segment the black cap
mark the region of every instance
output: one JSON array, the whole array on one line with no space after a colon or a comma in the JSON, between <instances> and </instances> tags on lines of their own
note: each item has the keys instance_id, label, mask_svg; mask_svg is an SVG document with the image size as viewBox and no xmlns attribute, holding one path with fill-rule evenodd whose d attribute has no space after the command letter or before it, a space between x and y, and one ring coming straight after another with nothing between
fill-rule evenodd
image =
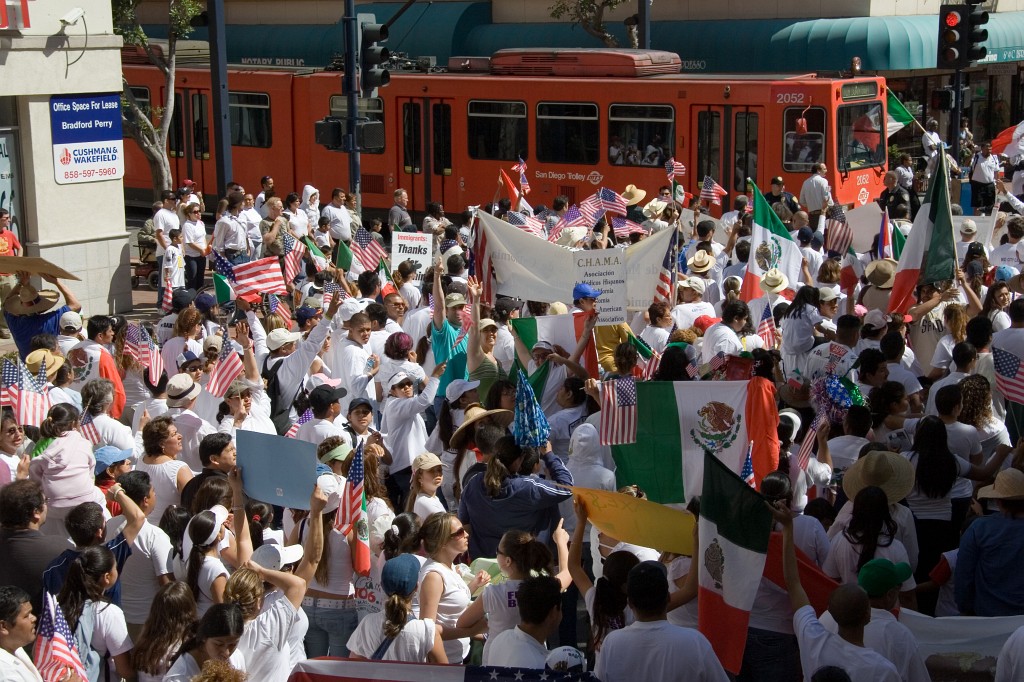
<instances>
[{"instance_id":1,"label":"black cap","mask_svg":"<svg viewBox=\"0 0 1024 682\"><path fill-rule=\"evenodd\" d=\"M360 396L360 397L353 398L348 407L348 413L350 413L357 408L363 406L373 409L373 404L368 398Z\"/></svg>"},{"instance_id":2,"label":"black cap","mask_svg":"<svg viewBox=\"0 0 1024 682\"><path fill-rule=\"evenodd\" d=\"M347 390L342 387L334 387L324 384L313 389L309 395L309 401L311 409L315 412L320 412L326 409L332 404L347 396Z\"/></svg>"},{"instance_id":3,"label":"black cap","mask_svg":"<svg viewBox=\"0 0 1024 682\"><path fill-rule=\"evenodd\" d=\"M192 289L177 289L172 294L172 310L179 312L190 305L196 297L196 292Z\"/></svg>"}]
</instances>

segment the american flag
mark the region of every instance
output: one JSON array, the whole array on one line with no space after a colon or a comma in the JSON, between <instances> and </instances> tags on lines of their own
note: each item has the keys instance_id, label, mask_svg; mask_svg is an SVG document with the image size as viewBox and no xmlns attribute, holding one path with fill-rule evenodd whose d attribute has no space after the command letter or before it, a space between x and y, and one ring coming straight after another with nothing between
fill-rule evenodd
<instances>
[{"instance_id":1,"label":"american flag","mask_svg":"<svg viewBox=\"0 0 1024 682\"><path fill-rule=\"evenodd\" d=\"M702 374L706 374L720 370L725 366L728 360L728 356L723 352L720 352L713 356L702 370Z\"/></svg>"},{"instance_id":2,"label":"american flag","mask_svg":"<svg viewBox=\"0 0 1024 682\"><path fill-rule=\"evenodd\" d=\"M652 350L653 356L647 360L643 373L643 380L648 381L652 380L657 372L662 358L662 355Z\"/></svg>"},{"instance_id":3,"label":"american flag","mask_svg":"<svg viewBox=\"0 0 1024 682\"><path fill-rule=\"evenodd\" d=\"M222 398L233 381L237 378L239 373L243 368L243 363L234 349L228 335L227 326L222 326L222 349L217 363L211 372L206 391L215 397Z\"/></svg>"},{"instance_id":4,"label":"american flag","mask_svg":"<svg viewBox=\"0 0 1024 682\"><path fill-rule=\"evenodd\" d=\"M481 300L485 303L491 303L494 299L492 272L492 264L488 250L486 233L482 226L478 224L478 218L474 217L474 241L472 250L474 274L480 282L482 287Z\"/></svg>"},{"instance_id":5,"label":"american flag","mask_svg":"<svg viewBox=\"0 0 1024 682\"><path fill-rule=\"evenodd\" d=\"M572 204L565 212L559 221L551 231L548 237L548 241L552 242L556 242L563 229L580 226L585 227L593 226L587 224L587 220L581 212L580 207Z\"/></svg>"},{"instance_id":6,"label":"american flag","mask_svg":"<svg viewBox=\"0 0 1024 682\"><path fill-rule=\"evenodd\" d=\"M349 298L347 291L335 281L329 281L325 283L323 301L323 307L325 311L328 308L335 295L340 295L342 300Z\"/></svg>"},{"instance_id":7,"label":"american flag","mask_svg":"<svg viewBox=\"0 0 1024 682\"><path fill-rule=\"evenodd\" d=\"M812 422L805 435L797 456L797 462L801 471L806 470L816 441L818 428L824 416L818 415Z\"/></svg>"},{"instance_id":8,"label":"american flag","mask_svg":"<svg viewBox=\"0 0 1024 682\"><path fill-rule=\"evenodd\" d=\"M601 398L600 445L622 445L636 442L637 428L637 397L636 382L633 377L622 377L602 382Z\"/></svg>"},{"instance_id":9,"label":"american flag","mask_svg":"<svg viewBox=\"0 0 1024 682\"><path fill-rule=\"evenodd\" d=\"M78 430L85 439L96 445L102 444L102 438L94 422L94 416L87 411L84 410Z\"/></svg>"},{"instance_id":10,"label":"american flag","mask_svg":"<svg viewBox=\"0 0 1024 682\"><path fill-rule=\"evenodd\" d=\"M628 207L626 199L613 190L603 187L592 197L597 199L599 207L605 211L624 215L627 213Z\"/></svg>"},{"instance_id":11,"label":"american flag","mask_svg":"<svg viewBox=\"0 0 1024 682\"><path fill-rule=\"evenodd\" d=\"M306 252L306 248L304 244L296 240L290 235L284 235L284 276L286 282L294 282L300 272L303 258Z\"/></svg>"},{"instance_id":12,"label":"american flag","mask_svg":"<svg viewBox=\"0 0 1024 682\"><path fill-rule=\"evenodd\" d=\"M824 246L826 250L841 254L846 254L852 244L853 235L852 230L847 221L845 211L841 204L834 204L826 210L825 217L826 217Z\"/></svg>"},{"instance_id":13,"label":"american flag","mask_svg":"<svg viewBox=\"0 0 1024 682\"><path fill-rule=\"evenodd\" d=\"M530 234L541 238L545 237L543 225L540 221L533 217L517 211L509 210L504 220L511 225L517 227Z\"/></svg>"},{"instance_id":14,"label":"american flag","mask_svg":"<svg viewBox=\"0 0 1024 682\"><path fill-rule=\"evenodd\" d=\"M287 291L278 256L272 256L255 261L237 265L233 265L218 252L213 250L215 271L227 279L232 286L237 297L252 295L260 296L264 293L286 294Z\"/></svg>"},{"instance_id":15,"label":"american flag","mask_svg":"<svg viewBox=\"0 0 1024 682\"><path fill-rule=\"evenodd\" d=\"M288 305L281 301L279 297L275 294L266 294L266 311L270 314L277 314L284 322L286 329L291 330L292 324L292 316Z\"/></svg>"},{"instance_id":16,"label":"american flag","mask_svg":"<svg viewBox=\"0 0 1024 682\"><path fill-rule=\"evenodd\" d=\"M44 682L57 682L67 678L69 670L84 680L89 677L77 650L74 636L54 596L44 591L43 614L39 621L33 653L33 660Z\"/></svg>"},{"instance_id":17,"label":"american flag","mask_svg":"<svg viewBox=\"0 0 1024 682\"><path fill-rule=\"evenodd\" d=\"M351 464L345 484L340 504L337 511L334 528L347 535L358 521L361 515L363 507L364 477L363 443L360 443L352 458Z\"/></svg>"},{"instance_id":18,"label":"american flag","mask_svg":"<svg viewBox=\"0 0 1024 682\"><path fill-rule=\"evenodd\" d=\"M771 349L775 348L777 342L776 335L776 328L772 308L770 302L766 300L760 321L757 328L757 333L764 342L766 348Z\"/></svg>"},{"instance_id":19,"label":"american flag","mask_svg":"<svg viewBox=\"0 0 1024 682\"><path fill-rule=\"evenodd\" d=\"M668 181L672 183L675 177L681 177L685 175L685 166L683 163L675 161L674 156L664 163Z\"/></svg>"},{"instance_id":20,"label":"american flag","mask_svg":"<svg viewBox=\"0 0 1024 682\"><path fill-rule=\"evenodd\" d=\"M512 170L519 173L519 181L524 195L530 194L530 186L526 175L527 165L525 161L519 156L518 163L513 166Z\"/></svg>"},{"instance_id":21,"label":"american flag","mask_svg":"<svg viewBox=\"0 0 1024 682\"><path fill-rule=\"evenodd\" d=\"M164 280L163 295L161 305L162 310L166 313L170 313L172 309L173 287L172 289L170 276L168 275Z\"/></svg>"},{"instance_id":22,"label":"american flag","mask_svg":"<svg viewBox=\"0 0 1024 682\"><path fill-rule=\"evenodd\" d=\"M359 227L356 232L350 245L352 253L363 265L366 270L372 270L376 268L380 260L388 258L388 254L380 244L374 239L369 231L362 227ZM440 253L444 253L443 249Z\"/></svg>"},{"instance_id":23,"label":"american flag","mask_svg":"<svg viewBox=\"0 0 1024 682\"><path fill-rule=\"evenodd\" d=\"M149 374L151 383L156 384L165 372L165 367L162 356L154 341L149 335L145 328L140 325L141 339L140 364L149 367Z\"/></svg>"},{"instance_id":24,"label":"american flag","mask_svg":"<svg viewBox=\"0 0 1024 682\"><path fill-rule=\"evenodd\" d=\"M293 678L314 682L350 682L356 680L376 680L380 682L418 682L424 680L435 682L596 682L594 675L588 672L558 672L547 669L507 668L487 666L416 664L379 660L323 659L311 659L297 663Z\"/></svg>"},{"instance_id":25,"label":"american flag","mask_svg":"<svg viewBox=\"0 0 1024 682\"><path fill-rule=\"evenodd\" d=\"M889 220L888 209L886 208L883 213L880 223L879 234L877 249L877 255L879 259L893 258L893 249L891 232L891 228Z\"/></svg>"},{"instance_id":26,"label":"american flag","mask_svg":"<svg viewBox=\"0 0 1024 682\"><path fill-rule=\"evenodd\" d=\"M612 226L615 236L620 239L628 239L629 234L636 232L644 232L643 228L635 222L622 217L612 217Z\"/></svg>"},{"instance_id":27,"label":"american flag","mask_svg":"<svg viewBox=\"0 0 1024 682\"><path fill-rule=\"evenodd\" d=\"M286 432L285 437L291 438L295 438L301 426L312 420L313 416L310 408L307 408L300 416L296 422L292 424L288 431Z\"/></svg>"},{"instance_id":28,"label":"american flag","mask_svg":"<svg viewBox=\"0 0 1024 682\"><path fill-rule=\"evenodd\" d=\"M706 200L716 205L721 205L721 198L729 193L710 177L706 175L703 182L699 195L702 200Z\"/></svg>"},{"instance_id":29,"label":"american flag","mask_svg":"<svg viewBox=\"0 0 1024 682\"><path fill-rule=\"evenodd\" d=\"M19 360L4 358L0 373L0 400L2 404L11 407L19 424L26 425L39 426L46 417L50 407L50 400L45 391L45 384L41 385L38 381Z\"/></svg>"},{"instance_id":30,"label":"american flag","mask_svg":"<svg viewBox=\"0 0 1024 682\"><path fill-rule=\"evenodd\" d=\"M520 173L525 173L528 167L526 163L521 156L518 158L518 162L514 165L512 167L513 172Z\"/></svg>"},{"instance_id":31,"label":"american flag","mask_svg":"<svg viewBox=\"0 0 1024 682\"><path fill-rule=\"evenodd\" d=\"M740 475L743 480L752 488L756 488L754 473L752 462L752 452L754 441L751 439L745 457Z\"/></svg>"},{"instance_id":32,"label":"american flag","mask_svg":"<svg viewBox=\"0 0 1024 682\"><path fill-rule=\"evenodd\" d=\"M125 333L125 340L122 351L124 356L125 355L144 366L146 365L142 361L142 339L141 326L136 323L129 323Z\"/></svg>"},{"instance_id":33,"label":"american flag","mask_svg":"<svg viewBox=\"0 0 1024 682\"><path fill-rule=\"evenodd\" d=\"M687 373L691 380L699 378L699 369L697 365L695 360L690 360L687 365L686 369Z\"/></svg>"},{"instance_id":34,"label":"american flag","mask_svg":"<svg viewBox=\"0 0 1024 682\"><path fill-rule=\"evenodd\" d=\"M581 214L582 224L591 229L599 218L604 214L605 210L597 194L595 194L582 201L577 208Z\"/></svg>"},{"instance_id":35,"label":"american flag","mask_svg":"<svg viewBox=\"0 0 1024 682\"><path fill-rule=\"evenodd\" d=\"M1024 404L1024 363L1021 358L1010 352L994 346L992 350L995 373L996 386L1004 397L1014 402Z\"/></svg>"},{"instance_id":36,"label":"american flag","mask_svg":"<svg viewBox=\"0 0 1024 682\"><path fill-rule=\"evenodd\" d=\"M678 247L678 230L674 230L660 268L659 277L654 296L654 301L660 301L672 306L674 305L674 295L675 287L674 283L676 260L676 251Z\"/></svg>"}]
</instances>

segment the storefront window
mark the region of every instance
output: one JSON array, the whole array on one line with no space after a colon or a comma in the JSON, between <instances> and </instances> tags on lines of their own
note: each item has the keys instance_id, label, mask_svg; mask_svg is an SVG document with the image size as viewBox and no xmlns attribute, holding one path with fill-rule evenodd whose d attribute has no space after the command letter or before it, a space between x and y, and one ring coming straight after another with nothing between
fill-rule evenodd
<instances>
[{"instance_id":1,"label":"storefront window","mask_svg":"<svg viewBox=\"0 0 1024 682\"><path fill-rule=\"evenodd\" d=\"M11 230L15 232L21 241L25 241L22 226L20 222L21 210L20 161L18 141L19 136L16 103L15 97L0 97L0 207L11 213Z\"/></svg>"}]
</instances>

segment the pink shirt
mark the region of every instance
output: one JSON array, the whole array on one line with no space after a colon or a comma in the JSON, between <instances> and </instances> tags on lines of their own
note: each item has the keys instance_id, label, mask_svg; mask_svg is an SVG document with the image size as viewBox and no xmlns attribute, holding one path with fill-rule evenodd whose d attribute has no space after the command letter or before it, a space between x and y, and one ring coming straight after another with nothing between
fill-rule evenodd
<instances>
[{"instance_id":1,"label":"pink shirt","mask_svg":"<svg viewBox=\"0 0 1024 682\"><path fill-rule=\"evenodd\" d=\"M70 507L95 499L95 460L92 449L92 444L76 431L72 431L54 440L43 453L31 462L29 470L30 478L40 483L51 507Z\"/></svg>"}]
</instances>

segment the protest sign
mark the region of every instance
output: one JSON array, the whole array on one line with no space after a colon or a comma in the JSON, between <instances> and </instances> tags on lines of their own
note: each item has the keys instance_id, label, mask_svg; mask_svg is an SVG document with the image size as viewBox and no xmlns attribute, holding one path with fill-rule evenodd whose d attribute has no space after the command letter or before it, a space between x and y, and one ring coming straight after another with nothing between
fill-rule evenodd
<instances>
[{"instance_id":1,"label":"protest sign","mask_svg":"<svg viewBox=\"0 0 1024 682\"><path fill-rule=\"evenodd\" d=\"M683 555L692 555L694 551L693 540L693 529L697 519L692 514L657 503L616 492L573 487L573 493L584 501L588 514L588 519L595 527L619 541Z\"/></svg>"},{"instance_id":2,"label":"protest sign","mask_svg":"<svg viewBox=\"0 0 1024 682\"><path fill-rule=\"evenodd\" d=\"M420 274L424 273L431 265L433 246L433 236L429 234L410 232L396 231L392 233L391 269L397 269L398 265L407 260L412 260L420 264Z\"/></svg>"},{"instance_id":3,"label":"protest sign","mask_svg":"<svg viewBox=\"0 0 1024 682\"><path fill-rule=\"evenodd\" d=\"M859 253L869 249L873 240L880 232L882 210L875 202L871 202L846 212L846 218L853 235L852 248Z\"/></svg>"},{"instance_id":4,"label":"protest sign","mask_svg":"<svg viewBox=\"0 0 1024 682\"><path fill-rule=\"evenodd\" d=\"M994 226L997 216L995 212L991 215L952 216L952 222L954 230L954 242L961 240L959 231L964 220L969 219L974 221L977 227L977 232L973 240L984 245L989 249L998 246L998 240L994 243L992 242Z\"/></svg>"},{"instance_id":5,"label":"protest sign","mask_svg":"<svg viewBox=\"0 0 1024 682\"><path fill-rule=\"evenodd\" d=\"M596 306L601 324L618 324L627 322L627 302L626 257L621 249L603 249L601 250L583 250L572 253L576 272L575 282L588 284L602 292L597 301Z\"/></svg>"},{"instance_id":6,"label":"protest sign","mask_svg":"<svg viewBox=\"0 0 1024 682\"><path fill-rule=\"evenodd\" d=\"M247 496L263 502L288 508L308 510L310 497L316 484L316 446L310 442L238 429L236 434L237 446L237 462L242 471L243 489Z\"/></svg>"}]
</instances>

